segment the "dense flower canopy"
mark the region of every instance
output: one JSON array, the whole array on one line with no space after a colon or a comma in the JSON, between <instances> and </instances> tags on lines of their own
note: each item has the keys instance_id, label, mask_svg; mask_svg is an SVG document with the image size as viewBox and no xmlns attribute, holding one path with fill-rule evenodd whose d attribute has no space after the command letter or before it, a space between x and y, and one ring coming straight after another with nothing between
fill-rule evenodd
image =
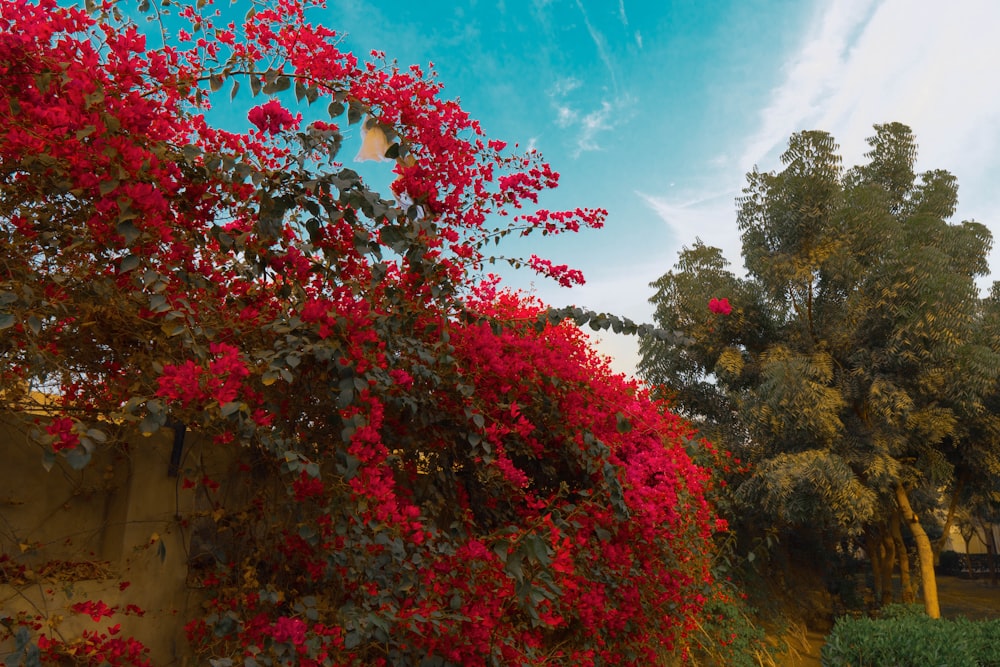
<instances>
[{"instance_id":1,"label":"dense flower canopy","mask_svg":"<svg viewBox=\"0 0 1000 667\"><path fill-rule=\"evenodd\" d=\"M289 493L277 498L263 487L241 508L219 560L198 576L215 593L204 616L188 620L191 645L205 658L273 664L651 664L684 643L712 589L706 556L713 523L704 495L707 477L684 453L693 431L635 383L612 374L573 324L552 317L541 304L501 289L485 274L486 248L511 233L557 233L602 225L603 210L537 211L538 195L559 179L537 153L516 154L492 139L417 66L403 71L375 54L367 63L337 49L337 33L307 21L309 7L293 0L257 4L242 24L217 25L212 5L168 5L182 25L157 48L110 1L86 11L46 1L4 0L0 2L0 239L5 251L0 273L0 393L7 409L21 409L39 390L58 397L50 422L36 434L48 455L84 467L95 449L122 425L146 434L176 422L239 451L285 483ZM385 152L395 171L391 199L384 199L338 160L342 126L363 122L391 142ZM225 88L268 98L249 111L247 132L211 127L204 114ZM567 285L583 281L578 271L532 255L524 264ZM248 557L269 564L256 579L241 576L237 564ZM105 637L134 663L134 645ZM321 100L331 118L305 123ZM55 656L60 646L44 636L38 643Z\"/></svg>"}]
</instances>

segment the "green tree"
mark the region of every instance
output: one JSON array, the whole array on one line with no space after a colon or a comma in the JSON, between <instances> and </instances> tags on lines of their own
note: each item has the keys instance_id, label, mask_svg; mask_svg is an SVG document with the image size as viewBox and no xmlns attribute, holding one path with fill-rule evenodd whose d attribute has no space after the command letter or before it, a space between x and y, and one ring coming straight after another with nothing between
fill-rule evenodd
<instances>
[{"instance_id":1,"label":"green tree","mask_svg":"<svg viewBox=\"0 0 1000 667\"><path fill-rule=\"evenodd\" d=\"M822 131L802 132L791 136L781 172L750 172L737 211L747 275L742 279L728 270L720 251L699 242L681 252L677 266L654 283L657 325L689 332L694 344L681 348L646 339L641 344L640 374L672 393L679 409L713 433L751 451L758 467L736 492L746 508L781 528L809 532L828 550L844 537L869 535L869 545L901 545L900 524L907 524L917 545L926 609L931 616L939 615L930 542L917 517L937 489L951 483L960 460L973 458L978 444L969 436L972 416L985 414L984 400L1000 373L1000 355L977 330L983 318L975 279L986 273L991 237L985 226L974 222L949 223L957 201L957 179L944 170L915 174L916 143L909 127L896 123L875 126L866 164L844 171L834 138ZM908 573L905 550L896 548L903 577ZM709 308L712 299L727 298L727 308ZM879 549L873 549L873 566L880 572Z\"/></svg>"}]
</instances>

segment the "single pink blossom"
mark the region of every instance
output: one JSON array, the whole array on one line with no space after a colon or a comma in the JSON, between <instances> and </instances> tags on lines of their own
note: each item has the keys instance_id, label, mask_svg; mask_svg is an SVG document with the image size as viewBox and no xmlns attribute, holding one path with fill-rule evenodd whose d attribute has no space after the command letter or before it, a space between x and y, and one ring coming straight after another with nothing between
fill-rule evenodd
<instances>
[{"instance_id":1,"label":"single pink blossom","mask_svg":"<svg viewBox=\"0 0 1000 667\"><path fill-rule=\"evenodd\" d=\"M295 125L296 119L276 100L271 100L265 104L252 108L248 113L248 120L260 130L274 134Z\"/></svg>"},{"instance_id":2,"label":"single pink blossom","mask_svg":"<svg viewBox=\"0 0 1000 667\"><path fill-rule=\"evenodd\" d=\"M728 315L732 312L732 308L727 298L712 298L709 302L709 310L715 314Z\"/></svg>"}]
</instances>

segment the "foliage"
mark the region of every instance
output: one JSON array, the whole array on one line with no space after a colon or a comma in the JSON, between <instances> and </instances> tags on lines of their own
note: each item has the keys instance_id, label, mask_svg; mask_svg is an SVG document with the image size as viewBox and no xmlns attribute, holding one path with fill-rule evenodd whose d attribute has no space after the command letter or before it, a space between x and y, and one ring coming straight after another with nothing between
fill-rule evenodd
<instances>
[{"instance_id":1,"label":"foliage","mask_svg":"<svg viewBox=\"0 0 1000 667\"><path fill-rule=\"evenodd\" d=\"M912 605L889 605L883 609L882 618L876 619L843 617L837 621L822 650L822 665L832 667L851 665L857 667L884 665L917 666L946 664L958 667L989 667L1000 665L1000 649L995 638L1000 635L1000 620L972 621L965 619L950 620L932 619L925 615L921 607Z\"/></svg>"},{"instance_id":2,"label":"foliage","mask_svg":"<svg viewBox=\"0 0 1000 667\"><path fill-rule=\"evenodd\" d=\"M111 2L65 9L50 1L0 1L0 69L3 73L0 149L0 330L0 394L6 409L49 413L34 433L48 463L62 456L74 467L85 467L96 447L126 447L126 435L179 424L241 454L243 483L251 490L244 505L221 508L226 526L196 578L210 594L205 615L188 621L188 635L199 657L216 665L648 664L684 656L706 602L721 595L708 567L714 521L705 494L708 476L683 449L694 432L640 386L610 372L573 323L673 338L624 320L577 309L558 311L499 289L484 267L503 258L486 252L509 234L554 234L602 225L603 210L527 211L559 178L535 151L519 156L485 134L418 66L403 71L377 53L365 64L337 48L337 33L309 22L311 2L255 3L243 23L220 24L210 4L139 3L163 35L158 47ZM393 165L392 199L384 199L338 159L343 124L365 127L365 145ZM225 89L268 97L249 111L245 133L212 127L205 114ZM50 632L28 621L10 629L27 659L52 645ZM583 280L577 271L534 257L520 263L566 284ZM330 120L311 120L310 105L323 101ZM25 627L41 633L31 644L22 641ZM133 658L101 654L112 665Z\"/></svg>"},{"instance_id":3,"label":"foliage","mask_svg":"<svg viewBox=\"0 0 1000 667\"><path fill-rule=\"evenodd\" d=\"M742 598L742 594L731 590L729 596L719 596L706 605L698 631L692 638L692 654L694 664L711 665L725 665L735 667L752 667L774 664L772 655L773 648L768 645L763 628L754 621L754 611Z\"/></svg>"},{"instance_id":4,"label":"foliage","mask_svg":"<svg viewBox=\"0 0 1000 667\"><path fill-rule=\"evenodd\" d=\"M866 164L844 171L833 137L819 130L792 135L779 172L752 171L737 206L747 277L736 277L719 250L698 242L682 251L675 268L654 283L657 325L687 332L693 344L673 347L648 338L641 342L640 374L674 397L681 413L695 420L707 435L746 455L755 468L735 494L751 525L773 525L788 531L810 531L834 550L842 540L876 532L881 543L901 521L920 532L909 506L914 489L936 490L953 482L957 468L972 476L972 458L994 468L1000 448L991 402L1000 373L1000 350L987 332L996 330L995 318L979 298L975 280L986 273L991 237L986 227L976 222L948 223L958 197L955 177L941 170L915 175L916 143L908 127L895 123L876 126ZM915 533L922 551L927 541Z\"/></svg>"}]
</instances>

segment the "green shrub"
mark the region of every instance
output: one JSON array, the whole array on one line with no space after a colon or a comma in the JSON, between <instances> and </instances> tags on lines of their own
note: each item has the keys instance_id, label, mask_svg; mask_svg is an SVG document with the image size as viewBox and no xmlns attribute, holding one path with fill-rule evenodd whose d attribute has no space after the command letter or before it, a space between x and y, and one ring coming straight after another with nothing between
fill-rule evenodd
<instances>
[{"instance_id":1,"label":"green shrub","mask_svg":"<svg viewBox=\"0 0 1000 667\"><path fill-rule=\"evenodd\" d=\"M704 665L725 665L729 667L757 667L761 665L774 664L763 628L754 622L753 610L729 591L722 591L706 604L698 630L690 636L687 648L690 653L690 664L696 667Z\"/></svg>"},{"instance_id":2,"label":"green shrub","mask_svg":"<svg viewBox=\"0 0 1000 667\"><path fill-rule=\"evenodd\" d=\"M889 605L883 611L883 617L879 619L844 617L837 621L822 650L822 664L826 667L880 667L885 666L908 667L1000 667L1000 620L982 621L932 619L926 616L918 605Z\"/></svg>"}]
</instances>

